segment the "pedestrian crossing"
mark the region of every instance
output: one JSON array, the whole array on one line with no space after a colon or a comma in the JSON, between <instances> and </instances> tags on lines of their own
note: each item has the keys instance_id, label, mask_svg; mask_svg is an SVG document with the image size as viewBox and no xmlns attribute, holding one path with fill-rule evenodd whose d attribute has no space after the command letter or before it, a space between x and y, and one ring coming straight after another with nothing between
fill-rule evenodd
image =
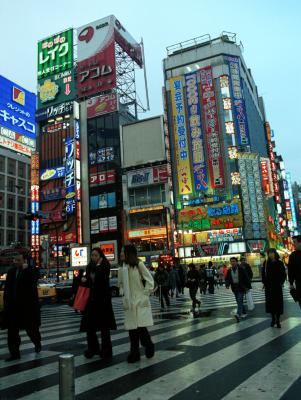
<instances>
[{"instance_id":1,"label":"pedestrian crossing","mask_svg":"<svg viewBox=\"0 0 301 400\"><path fill-rule=\"evenodd\" d=\"M0 331L0 399L58 400L58 356L63 353L72 353L75 357L76 379L75 383L76 399L164 400L197 399L256 399L260 400L271 399L299 399L301 388L300 358L301 352L301 313L283 315L282 329L270 328L269 321L260 304L265 300L260 284L254 286L253 292L254 302L258 305L247 319L237 324L229 312L236 304L232 292L224 288L217 289L214 295L201 295L202 311L208 310L212 313L195 319L190 312L191 302L187 293L178 298L172 298L169 309L161 310L158 298L151 296L155 325L149 329L156 348L155 358L149 359L143 357L137 364L127 364L126 359L129 348L128 334L123 328L122 298L112 298L118 329L112 332L112 339L114 356L112 360L101 360L98 356L88 360L82 355L86 347L85 333L79 332L80 315L66 305L46 305L42 307L42 352L38 354L33 353L33 346L26 334L22 332L21 359L7 363L3 360L7 354L6 339L6 331ZM287 287L284 292L286 308L291 301ZM229 308L228 312L220 313L220 308Z\"/></svg>"}]
</instances>

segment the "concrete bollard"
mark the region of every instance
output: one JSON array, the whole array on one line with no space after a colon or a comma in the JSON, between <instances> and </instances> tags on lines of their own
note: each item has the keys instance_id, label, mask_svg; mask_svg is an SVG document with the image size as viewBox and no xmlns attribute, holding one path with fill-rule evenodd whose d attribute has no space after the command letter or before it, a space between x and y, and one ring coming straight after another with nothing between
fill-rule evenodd
<instances>
[{"instance_id":1,"label":"concrete bollard","mask_svg":"<svg viewBox=\"0 0 301 400\"><path fill-rule=\"evenodd\" d=\"M59 356L59 400L75 400L75 378L74 359L74 355L70 354L64 354Z\"/></svg>"}]
</instances>

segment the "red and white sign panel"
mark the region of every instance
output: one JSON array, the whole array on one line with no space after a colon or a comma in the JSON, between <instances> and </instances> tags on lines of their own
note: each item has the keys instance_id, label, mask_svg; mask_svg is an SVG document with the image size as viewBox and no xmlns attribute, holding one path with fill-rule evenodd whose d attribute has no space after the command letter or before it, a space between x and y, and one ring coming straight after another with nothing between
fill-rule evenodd
<instances>
[{"instance_id":1,"label":"red and white sign panel","mask_svg":"<svg viewBox=\"0 0 301 400\"><path fill-rule=\"evenodd\" d=\"M111 94L97 96L92 98L87 101L87 118L92 118L101 115L109 113L116 112L118 109L118 101L117 94L115 93L109 93Z\"/></svg>"},{"instance_id":2,"label":"red and white sign panel","mask_svg":"<svg viewBox=\"0 0 301 400\"><path fill-rule=\"evenodd\" d=\"M262 179L262 183L264 191L265 194L267 195L271 194L270 180L270 176L269 169L270 169L269 160L267 159L261 159L260 162L261 173Z\"/></svg>"},{"instance_id":3,"label":"red and white sign panel","mask_svg":"<svg viewBox=\"0 0 301 400\"><path fill-rule=\"evenodd\" d=\"M103 185L114 183L115 183L116 179L116 174L114 170L108 171L98 172L97 174L97 167L91 167L90 170L89 180L90 186Z\"/></svg>"}]
</instances>

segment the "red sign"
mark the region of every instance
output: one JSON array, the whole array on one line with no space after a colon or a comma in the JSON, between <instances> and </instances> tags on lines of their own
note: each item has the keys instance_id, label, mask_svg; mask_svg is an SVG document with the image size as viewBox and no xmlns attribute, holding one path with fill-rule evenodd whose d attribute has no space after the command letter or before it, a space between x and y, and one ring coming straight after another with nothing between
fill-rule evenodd
<instances>
[{"instance_id":1,"label":"red sign","mask_svg":"<svg viewBox=\"0 0 301 400\"><path fill-rule=\"evenodd\" d=\"M104 253L106 257L109 261L114 261L115 259L115 246L114 242L111 243L101 244L100 247Z\"/></svg>"},{"instance_id":2,"label":"red sign","mask_svg":"<svg viewBox=\"0 0 301 400\"><path fill-rule=\"evenodd\" d=\"M90 169L90 173L89 180L90 186L103 185L114 183L115 183L116 179L116 174L114 170L110 171L97 172L95 171L94 173L94 168L97 169L97 167L91 168Z\"/></svg>"},{"instance_id":3,"label":"red sign","mask_svg":"<svg viewBox=\"0 0 301 400\"><path fill-rule=\"evenodd\" d=\"M268 160L261 160L260 163L262 179L262 181L264 192L267 195L271 193L270 187L269 174L269 167Z\"/></svg>"},{"instance_id":4,"label":"red sign","mask_svg":"<svg viewBox=\"0 0 301 400\"><path fill-rule=\"evenodd\" d=\"M73 232L68 233L60 232L58 234L58 243L60 244L76 242L76 234L77 233ZM55 244L56 242L56 234L54 233L50 233L49 236L49 242Z\"/></svg>"},{"instance_id":5,"label":"red sign","mask_svg":"<svg viewBox=\"0 0 301 400\"><path fill-rule=\"evenodd\" d=\"M113 40L105 49L91 57L79 62L78 63L77 72L78 94L79 98L99 93L116 87L115 51L115 45Z\"/></svg>"},{"instance_id":6,"label":"red sign","mask_svg":"<svg viewBox=\"0 0 301 400\"><path fill-rule=\"evenodd\" d=\"M87 118L92 118L101 115L109 113L116 112L118 108L117 94L115 93L111 93L106 95L101 95L88 100L87 103Z\"/></svg>"},{"instance_id":7,"label":"red sign","mask_svg":"<svg viewBox=\"0 0 301 400\"><path fill-rule=\"evenodd\" d=\"M225 183L221 150L219 128L217 114L216 103L212 70L211 66L200 69L200 83L202 98L203 111L205 122L205 128L207 141L208 159L209 169L211 181L211 188L220 188L224 187Z\"/></svg>"}]
</instances>

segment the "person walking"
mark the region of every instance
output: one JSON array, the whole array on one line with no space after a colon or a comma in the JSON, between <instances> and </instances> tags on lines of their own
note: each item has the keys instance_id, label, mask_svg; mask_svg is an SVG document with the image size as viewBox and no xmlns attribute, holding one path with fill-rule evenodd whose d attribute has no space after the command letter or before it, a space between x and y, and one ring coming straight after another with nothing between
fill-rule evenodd
<instances>
[{"instance_id":1,"label":"person walking","mask_svg":"<svg viewBox=\"0 0 301 400\"><path fill-rule=\"evenodd\" d=\"M35 352L38 353L41 351L41 337L39 329L41 323L40 312L40 308L37 288L38 274L35 268L30 268L26 262L23 255L19 254L14 257L14 266L8 271L4 291L4 320L3 325L7 330L7 342L10 355L5 361L11 361L20 359L20 351L19 349L21 342L19 331L24 329L35 346Z\"/></svg>"},{"instance_id":2,"label":"person walking","mask_svg":"<svg viewBox=\"0 0 301 400\"><path fill-rule=\"evenodd\" d=\"M247 274L250 282L252 282L253 276L253 272L251 267L247 262L245 257L243 255L240 260L240 263L241 267L245 269L245 271Z\"/></svg>"},{"instance_id":3,"label":"person walking","mask_svg":"<svg viewBox=\"0 0 301 400\"><path fill-rule=\"evenodd\" d=\"M299 305L301 309L301 235L298 235L293 237L293 244L294 242L295 251L290 254L288 265L288 277L290 285L290 290L292 290L296 291L296 298L299 304Z\"/></svg>"},{"instance_id":4,"label":"person walking","mask_svg":"<svg viewBox=\"0 0 301 400\"><path fill-rule=\"evenodd\" d=\"M199 273L196 269L195 264L191 263L190 265L189 263L189 270L187 274L187 280L186 284L189 289L189 291L190 297L192 301L192 311L195 312L196 306L200 307L201 302L200 301L196 299L196 296L198 289L200 281L200 277Z\"/></svg>"},{"instance_id":5,"label":"person walking","mask_svg":"<svg viewBox=\"0 0 301 400\"><path fill-rule=\"evenodd\" d=\"M228 271L226 279L226 288L231 287L233 293L234 293L237 304L237 312L235 315L237 322L240 322L241 318L245 318L247 315L245 307L243 303L245 294L250 288L250 281L246 272L245 269L240 266L236 257L231 257L230 260L231 266Z\"/></svg>"},{"instance_id":6,"label":"person walking","mask_svg":"<svg viewBox=\"0 0 301 400\"><path fill-rule=\"evenodd\" d=\"M178 270L179 282L179 292L180 294L184 294L184 289L186 281L186 272L184 268L181 264L179 264L176 266L177 272Z\"/></svg>"},{"instance_id":7,"label":"person walking","mask_svg":"<svg viewBox=\"0 0 301 400\"><path fill-rule=\"evenodd\" d=\"M169 287L171 291L171 297L173 297L175 292L176 292L176 297L179 297L178 293L180 292L178 290L180 281L178 273L178 272L173 265L170 267L169 276Z\"/></svg>"},{"instance_id":8,"label":"person walking","mask_svg":"<svg viewBox=\"0 0 301 400\"><path fill-rule=\"evenodd\" d=\"M145 350L145 354L147 358L153 358L155 351L154 345L147 328L153 325L153 320L151 306L149 297L154 288L154 281L152 275L142 262L137 257L137 251L134 245L124 245L124 261L123 265L118 272L118 280L120 291L123 295L123 303L125 318L124 323L125 329L129 331L130 345L130 352L127 358L128 363L133 363L140 360L139 340Z\"/></svg>"},{"instance_id":9,"label":"person walking","mask_svg":"<svg viewBox=\"0 0 301 400\"><path fill-rule=\"evenodd\" d=\"M210 294L214 294L214 270L212 261L209 261L208 266L205 270L206 274L206 281L208 285L208 291Z\"/></svg>"},{"instance_id":10,"label":"person walking","mask_svg":"<svg viewBox=\"0 0 301 400\"><path fill-rule=\"evenodd\" d=\"M200 293L205 295L207 290L207 285L206 272L205 267L206 266L202 265L200 267L199 273L200 289Z\"/></svg>"},{"instance_id":11,"label":"person walking","mask_svg":"<svg viewBox=\"0 0 301 400\"><path fill-rule=\"evenodd\" d=\"M272 319L271 322L271 328L276 324L277 328L281 328L280 319L280 315L283 314L283 296L282 287L286 279L286 273L285 268L283 263L280 259L279 255L275 249L272 248L267 251L267 260L264 262L262 270L262 280L264 287L265 291L266 307L266 312L271 314Z\"/></svg>"},{"instance_id":12,"label":"person walking","mask_svg":"<svg viewBox=\"0 0 301 400\"><path fill-rule=\"evenodd\" d=\"M83 312L80 328L80 332L86 332L88 349L84 352L85 358L92 358L94 355L98 355L102 358L110 358L113 356L110 330L114 330L117 328L112 305L110 289L110 265L103 252L100 248L93 248L91 255L91 260L86 269L86 276L82 278L82 284L90 288L89 298L85 309ZM97 336L97 331L101 331L101 349Z\"/></svg>"},{"instance_id":13,"label":"person walking","mask_svg":"<svg viewBox=\"0 0 301 400\"><path fill-rule=\"evenodd\" d=\"M161 308L164 309L164 304L163 297L165 300L166 306L170 307L170 303L168 295L169 285L169 276L168 272L164 268L163 264L159 264L158 268L154 276L154 280L158 288L159 292L159 300L161 304Z\"/></svg>"}]
</instances>

